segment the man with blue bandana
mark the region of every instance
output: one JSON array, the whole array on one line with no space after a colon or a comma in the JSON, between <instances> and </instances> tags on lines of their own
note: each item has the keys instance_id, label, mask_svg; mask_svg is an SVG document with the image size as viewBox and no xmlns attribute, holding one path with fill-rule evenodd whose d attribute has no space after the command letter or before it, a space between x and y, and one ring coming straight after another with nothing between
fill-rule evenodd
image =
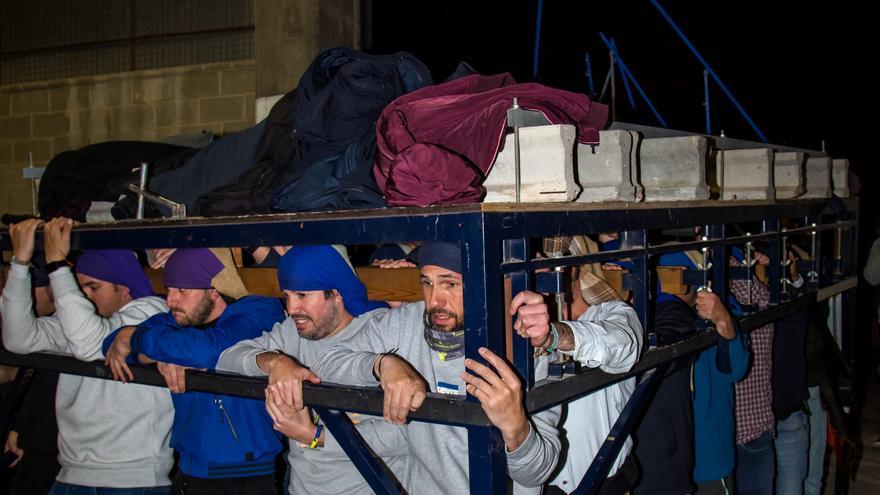
<instances>
[{"instance_id":1,"label":"man with blue bandana","mask_svg":"<svg viewBox=\"0 0 880 495\"><path fill-rule=\"evenodd\" d=\"M699 318L711 320L718 334L718 345L702 351L693 366L692 387L694 434L694 457L693 478L697 489L691 493L717 495L732 495L735 491L734 471L735 461L734 384L744 376L749 364L749 353L746 335L737 329L730 313L716 294L708 291L697 291L690 286L688 292L682 295L673 295L658 290L658 296L655 320L662 320L665 327L678 326L685 333L696 332L695 321ZM658 266L677 266L692 270L698 269L692 258L683 252L663 254L658 261ZM666 475L672 475L672 469L667 469ZM691 491L685 488L682 493Z\"/></svg>"},{"instance_id":2,"label":"man with blue bandana","mask_svg":"<svg viewBox=\"0 0 880 495\"><path fill-rule=\"evenodd\" d=\"M67 263L73 221L59 217L45 224L38 220L27 220L10 227L14 256L11 270L0 303L3 325L3 343L8 350L19 353L54 352L68 354L87 362L103 357L101 345L104 337L120 326L137 324L151 316L168 310L163 301L152 294L152 289L133 252L125 250L89 250L80 256L73 271ZM166 390L144 385L125 385L108 380L61 374L58 381L56 401L60 471L49 494L59 495L89 490L111 495L126 495L132 493L168 493L170 482L168 475L173 466L173 455L168 443L173 412L170 396ZM45 258L56 309L55 316L34 317L29 268L34 250L34 233L43 224Z\"/></svg>"},{"instance_id":3,"label":"man with blue bandana","mask_svg":"<svg viewBox=\"0 0 880 495\"><path fill-rule=\"evenodd\" d=\"M168 259L164 271L164 283L168 290L167 300L170 312L158 314L138 325L120 328L104 340L105 358L115 378L125 381L132 378L128 363L160 363L159 367L173 393L174 411L171 445L179 454L178 472L173 481L172 492L190 495L225 493L275 494L275 460L282 447L279 435L274 431L262 401L232 396L184 390L180 383L184 367L214 370L219 355L226 348L244 339L257 337L285 317L277 299L248 295L234 265L229 249L177 249Z\"/></svg>"},{"instance_id":4,"label":"man with blue bandana","mask_svg":"<svg viewBox=\"0 0 880 495\"><path fill-rule=\"evenodd\" d=\"M222 353L216 369L254 376L268 376L266 407L274 419L276 428L290 438L290 493L329 494L370 492L370 488L331 434L322 425L319 418L314 418L303 408L300 388L290 386L303 380L318 382L317 377L299 365L313 366L322 359L330 348L355 338L371 318L380 316L388 311L384 304L367 300L366 290L341 254L332 247L324 245L296 245L284 254L278 267L278 280L286 301L288 318L260 337L241 342ZM381 457L390 471L402 481L411 470L424 471L421 466L412 462L404 429L373 416L350 414L359 432L375 455Z\"/></svg>"}]
</instances>

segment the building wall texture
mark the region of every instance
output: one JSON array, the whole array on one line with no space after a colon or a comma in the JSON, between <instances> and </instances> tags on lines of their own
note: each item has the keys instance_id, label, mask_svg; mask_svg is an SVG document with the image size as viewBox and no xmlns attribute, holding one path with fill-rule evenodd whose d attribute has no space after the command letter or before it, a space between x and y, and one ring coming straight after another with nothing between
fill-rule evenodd
<instances>
[{"instance_id":1,"label":"building wall texture","mask_svg":"<svg viewBox=\"0 0 880 495\"><path fill-rule=\"evenodd\" d=\"M0 86L0 212L27 213L31 207L31 182L22 178L22 168L28 165L30 152L35 166L44 166L56 154L94 143L115 140L134 140L157 141L172 135L196 133L206 130L219 135L225 135L254 125L255 93L255 60L238 61L130 72Z\"/></svg>"}]
</instances>

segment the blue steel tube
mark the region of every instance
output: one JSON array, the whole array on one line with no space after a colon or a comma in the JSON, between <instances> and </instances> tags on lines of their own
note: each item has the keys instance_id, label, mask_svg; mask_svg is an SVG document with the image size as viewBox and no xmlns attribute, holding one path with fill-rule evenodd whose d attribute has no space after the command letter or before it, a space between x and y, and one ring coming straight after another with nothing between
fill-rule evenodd
<instances>
[{"instance_id":1,"label":"blue steel tube","mask_svg":"<svg viewBox=\"0 0 880 495\"><path fill-rule=\"evenodd\" d=\"M760 140L766 143L768 140L736 98L719 77L667 12L663 8L657 0L650 0L651 4L658 10L661 15L670 25L703 66L705 70L709 73L722 90L758 136Z\"/></svg>"},{"instance_id":2,"label":"blue steel tube","mask_svg":"<svg viewBox=\"0 0 880 495\"><path fill-rule=\"evenodd\" d=\"M591 61L591 57L587 51L584 56L585 64L585 71L587 79L588 84L589 94L592 97L595 92L593 76Z\"/></svg>"},{"instance_id":3,"label":"blue steel tube","mask_svg":"<svg viewBox=\"0 0 880 495\"><path fill-rule=\"evenodd\" d=\"M711 135L711 116L710 107L709 92L708 73L705 69L703 72L704 94L705 121L706 123L706 134Z\"/></svg>"},{"instance_id":4,"label":"blue steel tube","mask_svg":"<svg viewBox=\"0 0 880 495\"><path fill-rule=\"evenodd\" d=\"M543 0L539 0L537 8L536 25L533 61L533 67L532 71L533 79L537 79L539 63L539 53L541 34L543 4Z\"/></svg>"},{"instance_id":5,"label":"blue steel tube","mask_svg":"<svg viewBox=\"0 0 880 495\"><path fill-rule=\"evenodd\" d=\"M599 34L602 40L612 53L617 64L619 64L622 70L633 84L640 95L645 101L663 127L669 128L666 122L662 117L650 99L644 91L638 82L631 73L615 48L608 38L601 31Z\"/></svg>"},{"instance_id":6,"label":"blue steel tube","mask_svg":"<svg viewBox=\"0 0 880 495\"><path fill-rule=\"evenodd\" d=\"M500 356L504 356L505 340L503 297L501 268L502 256L502 242L491 230L493 225L487 225L483 214L478 221L472 221L464 225L460 233L462 256L462 274L464 290L465 357L484 363L478 352L480 347L485 347ZM505 494L507 485L505 445L496 427L468 426L468 442L469 472L471 493ZM467 400L476 401L475 397L468 395Z\"/></svg>"},{"instance_id":7,"label":"blue steel tube","mask_svg":"<svg viewBox=\"0 0 880 495\"><path fill-rule=\"evenodd\" d=\"M595 495L601 487L602 483L606 478L611 467L628 437L635 427L638 419L642 417L642 412L655 395L657 389L662 381L670 363L664 363L642 377L631 396L593 460L584 477L572 493L576 495Z\"/></svg>"}]
</instances>

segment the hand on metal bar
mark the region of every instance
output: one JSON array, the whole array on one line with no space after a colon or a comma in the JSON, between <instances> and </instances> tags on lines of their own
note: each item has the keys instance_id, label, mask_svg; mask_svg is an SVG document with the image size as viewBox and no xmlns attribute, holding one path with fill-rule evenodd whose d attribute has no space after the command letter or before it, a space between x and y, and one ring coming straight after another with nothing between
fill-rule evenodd
<instances>
[{"instance_id":1,"label":"hand on metal bar","mask_svg":"<svg viewBox=\"0 0 880 495\"><path fill-rule=\"evenodd\" d=\"M379 378L380 386L384 390L383 417L394 424L404 424L409 413L418 409L425 400L427 392L427 387L423 378L408 362L392 353L380 354L374 363L374 375Z\"/></svg>"},{"instance_id":2,"label":"hand on metal bar","mask_svg":"<svg viewBox=\"0 0 880 495\"><path fill-rule=\"evenodd\" d=\"M501 358L486 348L479 348L480 356L489 363L490 367L471 359L465 359L465 367L473 373L461 372L461 379L467 383L467 392L478 399L491 423L500 430L508 451L515 451L526 439L530 431L530 426L523 407L522 383L511 367Z\"/></svg>"}]
</instances>

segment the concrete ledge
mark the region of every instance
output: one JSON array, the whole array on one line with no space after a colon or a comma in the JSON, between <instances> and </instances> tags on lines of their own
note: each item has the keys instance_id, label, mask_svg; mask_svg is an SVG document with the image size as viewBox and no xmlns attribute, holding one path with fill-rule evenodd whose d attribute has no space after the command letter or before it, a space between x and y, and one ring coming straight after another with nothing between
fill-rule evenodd
<instances>
[{"instance_id":1,"label":"concrete ledge","mask_svg":"<svg viewBox=\"0 0 880 495\"><path fill-rule=\"evenodd\" d=\"M805 192L805 172L804 168L805 160L805 154L802 152L776 152L774 160L774 179L777 199L790 199L802 196Z\"/></svg>"},{"instance_id":2,"label":"concrete ledge","mask_svg":"<svg viewBox=\"0 0 880 495\"><path fill-rule=\"evenodd\" d=\"M724 200L765 199L775 199L775 195L773 171L773 154L772 150L764 148L754 149L718 150L715 162L715 175L719 188L720 198Z\"/></svg>"},{"instance_id":3,"label":"concrete ledge","mask_svg":"<svg viewBox=\"0 0 880 495\"><path fill-rule=\"evenodd\" d=\"M851 193L850 186L849 159L832 159L832 182L834 195L844 198L845 197L850 197Z\"/></svg>"},{"instance_id":4,"label":"concrete ledge","mask_svg":"<svg viewBox=\"0 0 880 495\"><path fill-rule=\"evenodd\" d=\"M644 187L645 201L667 201L700 200L709 199L709 189L706 182L706 168L707 140L701 136L689 136L685 137L642 139L639 156L639 176Z\"/></svg>"},{"instance_id":5,"label":"concrete ledge","mask_svg":"<svg viewBox=\"0 0 880 495\"><path fill-rule=\"evenodd\" d=\"M632 159L637 151L640 135L628 131L615 130L611 131L600 131L600 145L577 143L577 161L578 181L584 190L576 201L583 202L624 201L630 202L637 200L637 191L632 178L637 178L636 161Z\"/></svg>"},{"instance_id":6,"label":"concrete ledge","mask_svg":"<svg viewBox=\"0 0 880 495\"><path fill-rule=\"evenodd\" d=\"M581 191L574 177L574 164L573 155L576 132L574 126L568 125L549 125L520 128L521 185L521 202L526 203L555 202L564 202L573 201ZM515 202L515 160L512 134L508 133L483 185L487 190L484 203Z\"/></svg>"},{"instance_id":7,"label":"concrete ledge","mask_svg":"<svg viewBox=\"0 0 880 495\"><path fill-rule=\"evenodd\" d=\"M802 198L825 198L830 197L832 193L831 172L832 165L830 157L811 157L806 160L805 167L806 191Z\"/></svg>"}]
</instances>

